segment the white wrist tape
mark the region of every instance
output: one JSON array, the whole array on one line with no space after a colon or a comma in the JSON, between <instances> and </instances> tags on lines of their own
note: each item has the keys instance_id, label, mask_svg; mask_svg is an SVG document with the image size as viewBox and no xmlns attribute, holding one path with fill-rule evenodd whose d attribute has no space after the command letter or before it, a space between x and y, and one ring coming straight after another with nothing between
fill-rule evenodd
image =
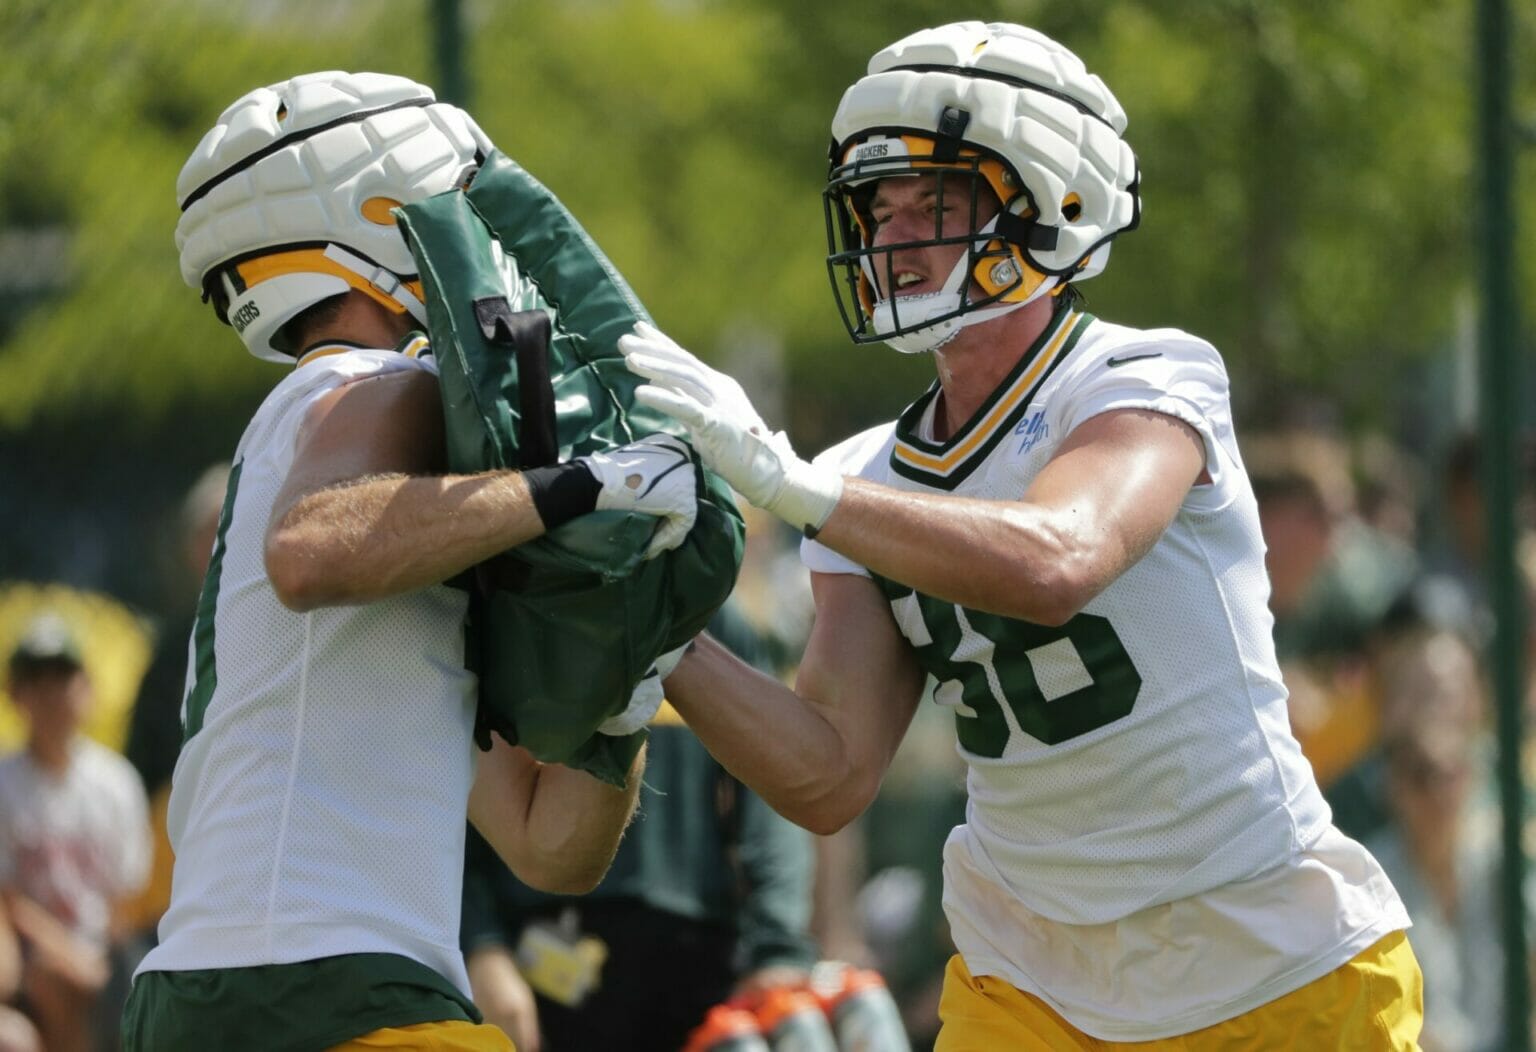
<instances>
[{"instance_id":1,"label":"white wrist tape","mask_svg":"<svg viewBox=\"0 0 1536 1052\"><path fill-rule=\"evenodd\" d=\"M783 487L764 508L783 519L798 530L812 534L820 530L832 513L843 492L844 478L838 471L796 458L786 466Z\"/></svg>"}]
</instances>

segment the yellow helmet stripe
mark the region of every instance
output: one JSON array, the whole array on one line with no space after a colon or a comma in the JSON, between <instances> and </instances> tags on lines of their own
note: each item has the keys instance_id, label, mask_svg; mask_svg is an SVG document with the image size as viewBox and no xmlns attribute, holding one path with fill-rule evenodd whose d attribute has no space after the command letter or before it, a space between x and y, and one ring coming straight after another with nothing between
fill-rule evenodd
<instances>
[{"instance_id":1,"label":"yellow helmet stripe","mask_svg":"<svg viewBox=\"0 0 1536 1052\"><path fill-rule=\"evenodd\" d=\"M246 288L251 288L263 281L288 274L301 273L324 273L338 277L396 314L406 313L405 306L375 287L360 275L327 257L323 248L312 247L271 253L236 263L235 268ZM421 280L402 281L420 300L424 295Z\"/></svg>"}]
</instances>

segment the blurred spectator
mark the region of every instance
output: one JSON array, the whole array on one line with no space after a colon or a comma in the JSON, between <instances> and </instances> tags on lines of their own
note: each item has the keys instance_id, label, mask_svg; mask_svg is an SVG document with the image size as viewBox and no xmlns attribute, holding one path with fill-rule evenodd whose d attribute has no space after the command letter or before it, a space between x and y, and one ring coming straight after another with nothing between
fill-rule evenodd
<instances>
[{"instance_id":1,"label":"blurred spectator","mask_svg":"<svg viewBox=\"0 0 1536 1052\"><path fill-rule=\"evenodd\" d=\"M34 1025L16 1005L20 997L23 974L21 952L18 938L9 918L9 912L0 899L0 1052L43 1052L40 1038Z\"/></svg>"},{"instance_id":2,"label":"blurred spectator","mask_svg":"<svg viewBox=\"0 0 1536 1052\"><path fill-rule=\"evenodd\" d=\"M54 582L0 581L0 755L22 748L28 732L21 710L3 693L4 662L28 628L43 613L55 614L66 622L85 660L85 670L91 684L92 702L82 733L118 753L124 749L131 707L151 657L153 634L146 620L120 601L107 595Z\"/></svg>"},{"instance_id":3,"label":"blurred spectator","mask_svg":"<svg viewBox=\"0 0 1536 1052\"><path fill-rule=\"evenodd\" d=\"M1243 448L1261 519L1261 526L1267 548L1265 560L1271 586L1270 605L1279 626L1298 618L1303 604L1319 583L1332 547L1337 526L1351 514L1353 500L1348 476L1337 450L1331 443L1303 434L1262 435L1244 442Z\"/></svg>"},{"instance_id":4,"label":"blurred spectator","mask_svg":"<svg viewBox=\"0 0 1536 1052\"><path fill-rule=\"evenodd\" d=\"M1384 749L1390 825L1366 841L1405 903L1414 922L1413 945L1424 975L1425 1024L1421 1040L1425 1052L1492 1052L1503 1047L1503 967L1497 889L1500 848L1497 811L1478 773L1486 769L1487 742L1482 723L1484 704L1474 649L1460 636L1441 628L1411 631L1384 651L1383 697Z\"/></svg>"},{"instance_id":5,"label":"blurred spectator","mask_svg":"<svg viewBox=\"0 0 1536 1052\"><path fill-rule=\"evenodd\" d=\"M649 758L639 809L602 884L582 898L550 896L522 886L472 830L466 866L462 936L473 996L486 1018L510 1033L520 1052L570 1052L621 1048L631 1052L677 1052L711 1007L737 992L804 980L816 955L807 933L812 875L811 836L778 815L720 766L665 703L650 727ZM763 664L758 640L729 603L710 626L712 634L748 659Z\"/></svg>"},{"instance_id":6,"label":"blurred spectator","mask_svg":"<svg viewBox=\"0 0 1536 1052\"><path fill-rule=\"evenodd\" d=\"M1402 539L1372 525L1359 515L1348 455L1339 443L1316 433L1287 433L1260 437L1244 443L1244 456L1252 480L1267 549L1266 565L1271 581L1277 652L1282 661L1291 658L1359 654L1372 633L1411 586L1419 571L1415 551Z\"/></svg>"},{"instance_id":7,"label":"blurred spectator","mask_svg":"<svg viewBox=\"0 0 1536 1052\"><path fill-rule=\"evenodd\" d=\"M148 863L149 841L144 791L134 769L119 755L85 737L80 729L92 702L92 688L70 627L57 615L44 615L35 621L9 657L7 688L27 724L25 749L0 761L0 892L23 949L22 996L49 1052L73 1052L93 1048L96 1003L111 974L110 951L117 936L113 911L142 884Z\"/></svg>"},{"instance_id":8,"label":"blurred spectator","mask_svg":"<svg viewBox=\"0 0 1536 1052\"><path fill-rule=\"evenodd\" d=\"M1379 432L1371 432L1354 443L1354 461L1358 509L1361 519L1369 526L1409 548L1418 547L1421 482L1421 472L1417 461Z\"/></svg>"},{"instance_id":9,"label":"blurred spectator","mask_svg":"<svg viewBox=\"0 0 1536 1052\"><path fill-rule=\"evenodd\" d=\"M154 847L149 877L140 893L124 908L128 931L142 940L144 951L154 942L155 926L168 903L173 858L165 825L171 778L182 740L181 705L186 686L189 645L201 583L210 559L231 467L223 462L207 467L184 497L179 515L176 551L170 573L168 607L156 631L153 655L131 712L124 754L139 773L149 797Z\"/></svg>"},{"instance_id":10,"label":"blurred spectator","mask_svg":"<svg viewBox=\"0 0 1536 1052\"><path fill-rule=\"evenodd\" d=\"M1259 437L1243 445L1265 536L1277 651L1288 691L1291 725L1343 832L1359 839L1386 821L1378 743L1380 724L1371 659L1373 643L1413 592L1419 561L1405 539L1374 526L1360 515L1348 453L1340 443L1317 433L1288 432ZM1374 464L1363 471L1376 495L1372 506L1378 518L1389 522L1406 514L1387 511L1387 505L1412 504L1411 475L1398 462L1402 455L1378 442Z\"/></svg>"},{"instance_id":11,"label":"blurred spectator","mask_svg":"<svg viewBox=\"0 0 1536 1052\"><path fill-rule=\"evenodd\" d=\"M179 513L175 556L169 575L167 607L155 634L155 649L131 715L125 754L138 770L151 796L168 783L181 745L180 707L185 688L189 640L203 577L211 554L231 467L222 461L207 468L186 494Z\"/></svg>"},{"instance_id":12,"label":"blurred spectator","mask_svg":"<svg viewBox=\"0 0 1536 1052\"><path fill-rule=\"evenodd\" d=\"M1479 436L1469 433L1457 437L1445 454L1436 504L1436 529L1428 540L1426 561L1433 574L1460 589L1475 618L1475 643L1484 645L1491 630L1487 601L1485 550L1487 544L1483 482L1484 465ZM1520 488L1516 513L1516 531L1521 538L1529 538L1536 523L1532 515L1533 482L1536 478L1536 443L1528 439L1517 444L1517 484Z\"/></svg>"},{"instance_id":13,"label":"blurred spectator","mask_svg":"<svg viewBox=\"0 0 1536 1052\"><path fill-rule=\"evenodd\" d=\"M1447 526L1450 551L1464 577L1471 579L1480 577L1486 540L1485 513L1482 491L1480 441L1476 433L1463 433L1455 439L1447 453L1443 477L1445 520Z\"/></svg>"}]
</instances>

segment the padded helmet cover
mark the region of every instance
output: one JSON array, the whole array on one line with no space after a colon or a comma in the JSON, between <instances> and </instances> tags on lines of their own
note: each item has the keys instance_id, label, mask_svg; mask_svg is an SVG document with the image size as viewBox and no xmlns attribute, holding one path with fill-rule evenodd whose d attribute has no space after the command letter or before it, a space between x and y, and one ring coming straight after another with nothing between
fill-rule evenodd
<instances>
[{"instance_id":1,"label":"padded helmet cover","mask_svg":"<svg viewBox=\"0 0 1536 1052\"><path fill-rule=\"evenodd\" d=\"M183 279L191 286L227 299L227 316L255 356L274 361L293 361L270 342L279 328L301 310L350 288L359 288L395 311L409 310L425 325L418 295L402 283L415 277L415 266L391 209L463 185L492 146L471 117L455 106L437 102L431 89L408 79L387 74L329 71L303 75L249 92L226 109L192 152L177 180L177 198L183 212L175 233Z\"/></svg>"},{"instance_id":2,"label":"padded helmet cover","mask_svg":"<svg viewBox=\"0 0 1536 1052\"><path fill-rule=\"evenodd\" d=\"M883 49L869 61L868 74L846 90L833 120L834 167L850 156L850 149L873 134L904 130L936 135L946 108L956 108L970 115L962 139L1000 158L1014 170L1030 197L1038 224L1057 230L1054 247L1023 246L1030 263L1043 273L1087 277L1103 268L1102 256L1080 272L1078 266L1121 231L1135 228L1139 220L1139 172L1132 150L1121 138L1127 123L1125 112L1105 84L1071 51L1035 30L1012 24L969 21L919 31Z\"/></svg>"}]
</instances>

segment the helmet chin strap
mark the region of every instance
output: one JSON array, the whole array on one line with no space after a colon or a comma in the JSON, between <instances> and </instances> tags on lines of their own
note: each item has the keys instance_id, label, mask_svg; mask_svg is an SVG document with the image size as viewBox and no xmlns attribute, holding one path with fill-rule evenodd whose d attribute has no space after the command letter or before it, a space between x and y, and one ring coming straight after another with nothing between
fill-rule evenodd
<instances>
[{"instance_id":1,"label":"helmet chin strap","mask_svg":"<svg viewBox=\"0 0 1536 1052\"><path fill-rule=\"evenodd\" d=\"M939 291L902 298L894 297L877 300L871 320L875 333L892 333L905 323L909 331L883 337L885 344L900 352L911 354L935 351L954 339L966 327L994 320L1032 302L1048 292L1060 282L1056 275L1048 275L1024 300L968 311L964 310L972 260L967 251L957 261L954 268ZM979 238L993 232L998 217L994 217L974 235ZM867 257L863 262L867 275L874 267ZM929 318L941 319L929 324L923 324ZM870 276L872 288L880 287Z\"/></svg>"},{"instance_id":2,"label":"helmet chin strap","mask_svg":"<svg viewBox=\"0 0 1536 1052\"><path fill-rule=\"evenodd\" d=\"M365 260L337 244L333 243L327 245L324 255L329 259L363 278L374 289L393 300L412 315L424 327L427 323L427 312L425 306L394 272Z\"/></svg>"}]
</instances>

